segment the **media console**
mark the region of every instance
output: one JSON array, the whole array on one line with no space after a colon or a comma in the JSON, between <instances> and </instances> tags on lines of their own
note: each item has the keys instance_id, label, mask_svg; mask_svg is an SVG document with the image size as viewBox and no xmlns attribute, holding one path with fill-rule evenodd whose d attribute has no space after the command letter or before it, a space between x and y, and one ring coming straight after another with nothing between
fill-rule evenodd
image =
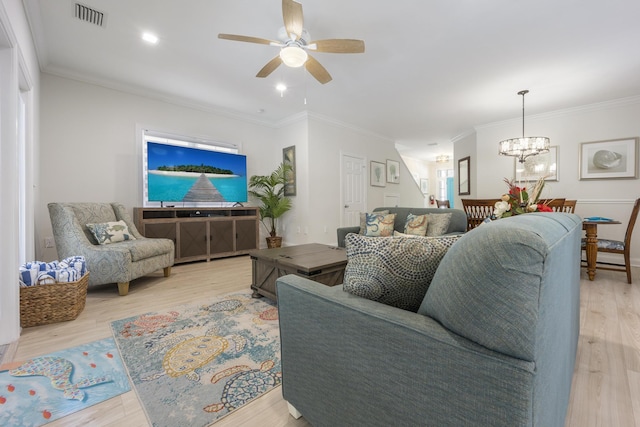
<instances>
[{"instance_id":1,"label":"media console","mask_svg":"<svg viewBox=\"0 0 640 427\"><path fill-rule=\"evenodd\" d=\"M175 244L175 263L187 262L247 254L251 251L259 248L259 209L255 207L231 207L227 208L134 208L134 222L140 233L146 237L155 238L167 238L173 240Z\"/></svg>"}]
</instances>

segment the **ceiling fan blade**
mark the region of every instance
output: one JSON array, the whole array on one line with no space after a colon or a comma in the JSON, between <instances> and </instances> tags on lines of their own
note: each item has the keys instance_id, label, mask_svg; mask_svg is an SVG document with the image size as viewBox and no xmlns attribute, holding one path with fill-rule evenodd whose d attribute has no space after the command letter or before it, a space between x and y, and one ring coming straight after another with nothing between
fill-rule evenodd
<instances>
[{"instance_id":1,"label":"ceiling fan blade","mask_svg":"<svg viewBox=\"0 0 640 427\"><path fill-rule=\"evenodd\" d=\"M282 0L282 8L284 25L288 35L296 35L291 39L298 40L301 36L304 22L303 17L302 5L294 0Z\"/></svg>"},{"instance_id":2,"label":"ceiling fan blade","mask_svg":"<svg viewBox=\"0 0 640 427\"><path fill-rule=\"evenodd\" d=\"M254 37L239 35L227 34L219 33L218 38L222 39L260 44L281 46L282 44L278 42L266 39Z\"/></svg>"},{"instance_id":3,"label":"ceiling fan blade","mask_svg":"<svg viewBox=\"0 0 640 427\"><path fill-rule=\"evenodd\" d=\"M279 55L270 60L257 74L256 77L263 78L267 77L268 76L276 69L281 65L282 61Z\"/></svg>"},{"instance_id":4,"label":"ceiling fan blade","mask_svg":"<svg viewBox=\"0 0 640 427\"><path fill-rule=\"evenodd\" d=\"M338 53L363 53L365 50L365 46L364 41L353 39L327 39L325 40L319 40L310 42L308 48L317 52Z\"/></svg>"},{"instance_id":5,"label":"ceiling fan blade","mask_svg":"<svg viewBox=\"0 0 640 427\"><path fill-rule=\"evenodd\" d=\"M328 72L316 59L309 55L307 60L305 63L305 67L313 77L317 80L322 84L326 84L332 80L332 78Z\"/></svg>"}]
</instances>

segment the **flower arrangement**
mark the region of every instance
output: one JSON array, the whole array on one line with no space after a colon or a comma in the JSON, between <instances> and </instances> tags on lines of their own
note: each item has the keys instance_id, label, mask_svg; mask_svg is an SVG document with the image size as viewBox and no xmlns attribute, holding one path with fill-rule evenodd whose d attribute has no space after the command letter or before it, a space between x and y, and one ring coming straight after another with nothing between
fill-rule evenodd
<instances>
[{"instance_id":1,"label":"flower arrangement","mask_svg":"<svg viewBox=\"0 0 640 427\"><path fill-rule=\"evenodd\" d=\"M541 176L530 191L527 191L526 187L520 187L512 180L504 179L509 189L508 193L502 195L501 200L495 204L493 214L496 219L537 211L544 212L552 212L552 209L543 203L539 203L540 196L545 184L545 179Z\"/></svg>"}]
</instances>

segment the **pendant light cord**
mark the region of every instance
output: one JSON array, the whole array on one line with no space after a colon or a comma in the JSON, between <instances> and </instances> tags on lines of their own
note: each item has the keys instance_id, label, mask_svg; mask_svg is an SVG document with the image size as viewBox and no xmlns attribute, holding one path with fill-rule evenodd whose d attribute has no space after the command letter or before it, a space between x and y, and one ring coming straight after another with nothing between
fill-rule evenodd
<instances>
[{"instance_id":1,"label":"pendant light cord","mask_svg":"<svg viewBox=\"0 0 640 427\"><path fill-rule=\"evenodd\" d=\"M522 136L524 139L525 135L525 99L524 101L525 95L530 91L526 90L521 91L517 93L522 96Z\"/></svg>"}]
</instances>

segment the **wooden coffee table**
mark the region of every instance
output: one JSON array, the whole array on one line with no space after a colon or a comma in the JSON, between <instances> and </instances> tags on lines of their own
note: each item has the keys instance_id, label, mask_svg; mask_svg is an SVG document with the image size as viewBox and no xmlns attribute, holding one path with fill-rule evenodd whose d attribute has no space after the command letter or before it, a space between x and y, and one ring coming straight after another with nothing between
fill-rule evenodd
<instances>
[{"instance_id":1,"label":"wooden coffee table","mask_svg":"<svg viewBox=\"0 0 640 427\"><path fill-rule=\"evenodd\" d=\"M252 261L252 282L251 287L254 297L265 296L277 302L276 291L276 279L287 274L295 274L328 286L334 286L342 283L347 260L345 249L327 245L314 243L280 248L255 250L249 253Z\"/></svg>"}]
</instances>

